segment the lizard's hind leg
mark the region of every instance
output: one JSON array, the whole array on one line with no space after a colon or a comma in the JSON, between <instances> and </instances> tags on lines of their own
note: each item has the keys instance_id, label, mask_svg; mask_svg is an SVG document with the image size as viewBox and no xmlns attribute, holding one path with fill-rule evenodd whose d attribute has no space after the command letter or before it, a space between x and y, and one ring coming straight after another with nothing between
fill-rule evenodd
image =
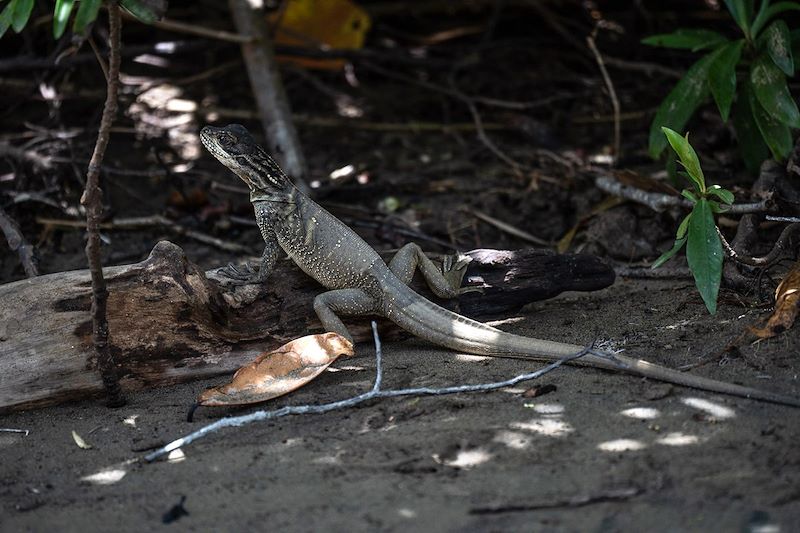
<instances>
[{"instance_id":1,"label":"lizard's hind leg","mask_svg":"<svg viewBox=\"0 0 800 533\"><path fill-rule=\"evenodd\" d=\"M360 289L338 289L319 294L314 301L314 309L325 330L340 334L352 342L352 337L338 315L360 315L374 313L377 306L376 301Z\"/></svg>"},{"instance_id":2,"label":"lizard's hind leg","mask_svg":"<svg viewBox=\"0 0 800 533\"><path fill-rule=\"evenodd\" d=\"M413 243L408 243L397 252L388 265L391 271L406 285L410 283L417 268L419 268L430 289L438 296L442 298L454 298L463 293L482 290L475 287L468 287L462 288L461 284L468 265L471 260L468 256L461 255L455 256L445 256L441 269L427 257L419 246Z\"/></svg>"}]
</instances>

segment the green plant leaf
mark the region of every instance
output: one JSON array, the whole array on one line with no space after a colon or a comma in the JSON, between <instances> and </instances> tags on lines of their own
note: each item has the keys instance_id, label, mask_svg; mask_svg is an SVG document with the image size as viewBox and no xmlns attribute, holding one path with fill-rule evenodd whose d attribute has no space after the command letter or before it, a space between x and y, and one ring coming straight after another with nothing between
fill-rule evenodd
<instances>
[{"instance_id":1,"label":"green plant leaf","mask_svg":"<svg viewBox=\"0 0 800 533\"><path fill-rule=\"evenodd\" d=\"M733 204L735 198L732 192L717 185L711 185L707 190L708 195L716 196L721 201L725 204Z\"/></svg>"},{"instance_id":2,"label":"green plant leaf","mask_svg":"<svg viewBox=\"0 0 800 533\"><path fill-rule=\"evenodd\" d=\"M788 126L780 122L772 115L763 108L754 94L754 88L750 92L750 108L759 131L764 141L772 153L774 158L780 161L786 158L792 150L792 140L791 133Z\"/></svg>"},{"instance_id":3,"label":"green plant leaf","mask_svg":"<svg viewBox=\"0 0 800 533\"><path fill-rule=\"evenodd\" d=\"M81 0L79 4L78 9L73 22L73 33L82 33L86 28L89 25L95 21L97 17L99 9L102 3L102 0Z\"/></svg>"},{"instance_id":4,"label":"green plant leaf","mask_svg":"<svg viewBox=\"0 0 800 533\"><path fill-rule=\"evenodd\" d=\"M34 6L34 0L17 0L12 19L12 27L16 33L20 33L27 23L29 19Z\"/></svg>"},{"instance_id":5,"label":"green plant leaf","mask_svg":"<svg viewBox=\"0 0 800 533\"><path fill-rule=\"evenodd\" d=\"M743 32L745 36L749 39L751 34L749 23L752 17L753 9L753 4L752 0L725 0L725 3L734 19L737 24Z\"/></svg>"},{"instance_id":6,"label":"green plant leaf","mask_svg":"<svg viewBox=\"0 0 800 533\"><path fill-rule=\"evenodd\" d=\"M693 203L696 203L698 200L698 196L691 191L687 189L683 189L681 192L681 195L688 200Z\"/></svg>"},{"instance_id":7,"label":"green plant leaf","mask_svg":"<svg viewBox=\"0 0 800 533\"><path fill-rule=\"evenodd\" d=\"M680 224L676 233L676 240L684 239L688 230L688 224L691 217L691 212L684 217L684 218Z\"/></svg>"},{"instance_id":8,"label":"green plant leaf","mask_svg":"<svg viewBox=\"0 0 800 533\"><path fill-rule=\"evenodd\" d=\"M709 90L706 81L710 63L713 58L713 54L708 54L695 63L661 103L652 122L649 134L649 153L654 158L658 158L668 144L666 139L661 130L663 126L679 131L684 129L689 119L708 96Z\"/></svg>"},{"instance_id":9,"label":"green plant leaf","mask_svg":"<svg viewBox=\"0 0 800 533\"><path fill-rule=\"evenodd\" d=\"M718 214L726 212L730 210L731 206L727 204L722 204L714 200L709 200L709 205L713 214Z\"/></svg>"},{"instance_id":10,"label":"green plant leaf","mask_svg":"<svg viewBox=\"0 0 800 533\"><path fill-rule=\"evenodd\" d=\"M761 29L768 21L779 13L791 10L800 10L800 3L793 1L776 2L775 4L764 9L760 9L751 27L751 32L754 37L758 35ZM762 0L762 6L767 3Z\"/></svg>"},{"instance_id":11,"label":"green plant leaf","mask_svg":"<svg viewBox=\"0 0 800 533\"><path fill-rule=\"evenodd\" d=\"M688 132L685 138L675 131L667 127L661 127L669 143L677 154L682 164L686 170L691 180L696 186L698 191L702 193L706 190L704 175L696 153L688 140Z\"/></svg>"},{"instance_id":12,"label":"green plant leaf","mask_svg":"<svg viewBox=\"0 0 800 533\"><path fill-rule=\"evenodd\" d=\"M768 9L771 0L761 0L758 12L753 19L753 21L750 27L751 34L753 38L757 38L759 34L760 30L766 22L767 9Z\"/></svg>"},{"instance_id":13,"label":"green plant leaf","mask_svg":"<svg viewBox=\"0 0 800 533\"><path fill-rule=\"evenodd\" d=\"M2 37L6 32L11 25L16 5L17 0L11 0L0 13L0 37Z\"/></svg>"},{"instance_id":14,"label":"green plant leaf","mask_svg":"<svg viewBox=\"0 0 800 533\"><path fill-rule=\"evenodd\" d=\"M151 24L163 18L167 5L166 0L120 0L120 5L137 19L147 24Z\"/></svg>"},{"instance_id":15,"label":"green plant leaf","mask_svg":"<svg viewBox=\"0 0 800 533\"><path fill-rule=\"evenodd\" d=\"M53 30L54 39L59 39L63 34L65 30L74 4L74 0L56 0L54 11Z\"/></svg>"},{"instance_id":16,"label":"green plant leaf","mask_svg":"<svg viewBox=\"0 0 800 533\"><path fill-rule=\"evenodd\" d=\"M782 20L777 20L765 29L763 38L766 44L767 51L774 64L778 67L788 76L794 76L794 63L791 44L791 39L789 29L786 23Z\"/></svg>"},{"instance_id":17,"label":"green plant leaf","mask_svg":"<svg viewBox=\"0 0 800 533\"><path fill-rule=\"evenodd\" d=\"M746 42L741 39L725 45L715 52L709 67L708 78L709 87L719 110L723 121L727 121L729 116L731 106L736 89L736 66L740 59L743 46Z\"/></svg>"},{"instance_id":18,"label":"green plant leaf","mask_svg":"<svg viewBox=\"0 0 800 533\"><path fill-rule=\"evenodd\" d=\"M788 89L786 78L783 73L766 54L761 54L751 66L750 79L756 98L763 108L769 114L782 123L795 128L800 128L800 112Z\"/></svg>"},{"instance_id":19,"label":"green plant leaf","mask_svg":"<svg viewBox=\"0 0 800 533\"><path fill-rule=\"evenodd\" d=\"M642 43L652 46L656 46L677 49L687 49L694 51L710 48L729 41L724 35L714 31L702 29L679 29L672 33L653 35L641 40Z\"/></svg>"},{"instance_id":20,"label":"green plant leaf","mask_svg":"<svg viewBox=\"0 0 800 533\"><path fill-rule=\"evenodd\" d=\"M665 252L651 265L651 270L659 267L674 256L685 244L688 239L684 236L683 238L679 238L675 240L673 247L669 250ZM688 217L691 215L687 215L687 219Z\"/></svg>"},{"instance_id":21,"label":"green plant leaf","mask_svg":"<svg viewBox=\"0 0 800 533\"><path fill-rule=\"evenodd\" d=\"M765 143L754 117L751 106L752 94L749 81L745 81L740 86L740 91L733 110L733 123L737 138L739 149L748 171L754 176L758 175L762 162L769 156L769 149Z\"/></svg>"},{"instance_id":22,"label":"green plant leaf","mask_svg":"<svg viewBox=\"0 0 800 533\"><path fill-rule=\"evenodd\" d=\"M715 315L717 304L717 299L721 278L723 259L722 245L717 232L711 207L707 199L701 198L693 209L688 227L686 256L698 290L710 313Z\"/></svg>"}]
</instances>

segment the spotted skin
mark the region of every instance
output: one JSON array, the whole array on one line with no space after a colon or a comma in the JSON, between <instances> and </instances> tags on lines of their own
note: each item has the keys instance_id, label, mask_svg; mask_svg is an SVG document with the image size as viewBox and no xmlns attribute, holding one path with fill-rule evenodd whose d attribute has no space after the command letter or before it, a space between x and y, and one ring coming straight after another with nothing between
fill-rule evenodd
<instances>
[{"instance_id":1,"label":"spotted skin","mask_svg":"<svg viewBox=\"0 0 800 533\"><path fill-rule=\"evenodd\" d=\"M407 286L418 269L434 293L443 298L454 297L468 289L460 288L467 261L446 262L442 270L435 266L415 243L404 246L387 265L373 249L353 231L319 205L296 189L277 164L252 138L244 127L235 124L221 128L206 126L201 132L201 141L213 155L248 185L256 219L266 245L255 282L267 280L281 249L305 272L330 290L315 297L314 308L325 329L353 339L339 316L374 314L384 316L416 336L439 345L473 354L551 361L582 351L580 346L510 334L449 311L423 298ZM583 356L576 364L620 371L688 387L787 405L800 406L800 399L771 392L735 385L677 371L626 356L591 353Z\"/></svg>"}]
</instances>

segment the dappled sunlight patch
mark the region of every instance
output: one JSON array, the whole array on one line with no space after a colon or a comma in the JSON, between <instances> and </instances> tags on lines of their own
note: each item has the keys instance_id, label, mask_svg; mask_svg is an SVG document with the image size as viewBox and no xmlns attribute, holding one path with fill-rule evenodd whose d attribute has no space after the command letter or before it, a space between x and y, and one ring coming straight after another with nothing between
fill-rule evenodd
<instances>
[{"instance_id":1,"label":"dappled sunlight patch","mask_svg":"<svg viewBox=\"0 0 800 533\"><path fill-rule=\"evenodd\" d=\"M524 406L528 407L530 406L534 411L540 414L547 415L560 415L564 413L565 409L562 405L553 403L538 403L536 404L527 404Z\"/></svg>"},{"instance_id":2,"label":"dappled sunlight patch","mask_svg":"<svg viewBox=\"0 0 800 533\"><path fill-rule=\"evenodd\" d=\"M459 361L464 362L480 362L492 359L492 358L488 356L484 356L465 354L456 354L455 358Z\"/></svg>"},{"instance_id":3,"label":"dappled sunlight patch","mask_svg":"<svg viewBox=\"0 0 800 533\"><path fill-rule=\"evenodd\" d=\"M397 512L398 516L408 519L412 519L417 517L417 512L411 509L407 508L400 508Z\"/></svg>"},{"instance_id":4,"label":"dappled sunlight patch","mask_svg":"<svg viewBox=\"0 0 800 533\"><path fill-rule=\"evenodd\" d=\"M342 463L341 456L343 451L338 451L334 454L330 454L315 458L311 461L313 464L326 465L341 465Z\"/></svg>"},{"instance_id":5,"label":"dappled sunlight patch","mask_svg":"<svg viewBox=\"0 0 800 533\"><path fill-rule=\"evenodd\" d=\"M688 398L682 398L681 402L688 406L705 412L718 419L728 419L733 418L737 415L734 410L726 406L701 398L692 397Z\"/></svg>"},{"instance_id":6,"label":"dappled sunlight patch","mask_svg":"<svg viewBox=\"0 0 800 533\"><path fill-rule=\"evenodd\" d=\"M634 408L625 409L619 413L624 416L635 419L648 420L654 419L662 415L658 409L649 407L632 407Z\"/></svg>"},{"instance_id":7,"label":"dappled sunlight patch","mask_svg":"<svg viewBox=\"0 0 800 533\"><path fill-rule=\"evenodd\" d=\"M514 422L509 425L512 429L517 429L531 432L546 436L555 437L562 437L574 431L574 429L568 422L554 418L536 418L526 422Z\"/></svg>"},{"instance_id":8,"label":"dappled sunlight patch","mask_svg":"<svg viewBox=\"0 0 800 533\"><path fill-rule=\"evenodd\" d=\"M700 443L700 439L698 436L686 434L679 432L672 432L656 440L655 443L670 446L683 446Z\"/></svg>"},{"instance_id":9,"label":"dappled sunlight patch","mask_svg":"<svg viewBox=\"0 0 800 533\"><path fill-rule=\"evenodd\" d=\"M444 459L438 453L432 456L437 463L456 468L465 469L470 469L487 462L492 458L492 454L481 448L466 450L459 450L454 457Z\"/></svg>"},{"instance_id":10,"label":"dappled sunlight patch","mask_svg":"<svg viewBox=\"0 0 800 533\"><path fill-rule=\"evenodd\" d=\"M598 444L597 448L602 451L611 452L638 451L647 448L645 443L634 439L615 439Z\"/></svg>"},{"instance_id":11,"label":"dappled sunlight patch","mask_svg":"<svg viewBox=\"0 0 800 533\"><path fill-rule=\"evenodd\" d=\"M128 468L132 463L136 462L136 459L132 459L127 461L101 469L95 473L80 478L80 481L95 485L112 485L122 480L128 472Z\"/></svg>"},{"instance_id":12,"label":"dappled sunlight patch","mask_svg":"<svg viewBox=\"0 0 800 533\"><path fill-rule=\"evenodd\" d=\"M509 448L519 450L523 450L528 448L532 445L532 440L530 436L524 433L504 430L499 432L493 439L493 441L503 444Z\"/></svg>"},{"instance_id":13,"label":"dappled sunlight patch","mask_svg":"<svg viewBox=\"0 0 800 533\"><path fill-rule=\"evenodd\" d=\"M197 102L183 98L183 89L174 85L164 83L145 88L128 108L128 115L133 119L137 134L142 138L166 138L169 145L179 157L175 161L168 160L164 161L174 173L186 172L192 166L186 163L198 159L202 153L196 117L198 106Z\"/></svg>"},{"instance_id":14,"label":"dappled sunlight patch","mask_svg":"<svg viewBox=\"0 0 800 533\"><path fill-rule=\"evenodd\" d=\"M748 531L751 533L781 533L782 530L780 525L775 523L767 523L765 524L753 524L749 526Z\"/></svg>"}]
</instances>

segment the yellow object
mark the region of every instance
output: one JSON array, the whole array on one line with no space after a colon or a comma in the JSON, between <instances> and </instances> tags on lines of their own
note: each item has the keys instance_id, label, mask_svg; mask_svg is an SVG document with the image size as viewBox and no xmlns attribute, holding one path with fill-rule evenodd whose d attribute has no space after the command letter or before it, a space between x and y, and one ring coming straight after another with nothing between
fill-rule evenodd
<instances>
[{"instance_id":1,"label":"yellow object","mask_svg":"<svg viewBox=\"0 0 800 533\"><path fill-rule=\"evenodd\" d=\"M367 13L353 2L346 0L288 0L285 8L270 16L270 24L277 24L274 37L275 44L314 48L359 49L363 46L366 34L370 27L371 21ZM342 59L322 59L280 56L279 60L288 61L308 68L331 69L341 69L346 62Z\"/></svg>"}]
</instances>

